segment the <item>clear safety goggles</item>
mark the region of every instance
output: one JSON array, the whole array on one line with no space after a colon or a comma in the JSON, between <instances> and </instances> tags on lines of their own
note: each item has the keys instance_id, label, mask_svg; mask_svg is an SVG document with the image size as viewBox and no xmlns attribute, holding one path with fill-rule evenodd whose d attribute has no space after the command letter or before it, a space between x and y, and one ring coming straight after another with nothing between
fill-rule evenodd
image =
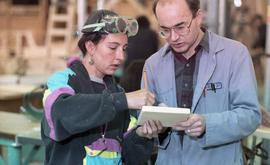
<instances>
[{"instance_id":1,"label":"clear safety goggles","mask_svg":"<svg viewBox=\"0 0 270 165\"><path fill-rule=\"evenodd\" d=\"M83 26L82 31L83 33L92 32L96 32L115 33L124 33L128 35L130 38L130 36L134 36L137 34L138 30L138 23L136 19L134 19L126 17L106 17L101 20L101 23L90 24Z\"/></svg>"}]
</instances>

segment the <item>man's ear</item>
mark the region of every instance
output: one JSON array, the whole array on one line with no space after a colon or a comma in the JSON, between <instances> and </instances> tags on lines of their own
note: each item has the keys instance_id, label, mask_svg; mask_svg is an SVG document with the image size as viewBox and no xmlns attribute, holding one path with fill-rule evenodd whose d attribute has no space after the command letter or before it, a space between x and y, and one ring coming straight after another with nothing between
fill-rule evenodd
<instances>
[{"instance_id":1,"label":"man's ear","mask_svg":"<svg viewBox=\"0 0 270 165\"><path fill-rule=\"evenodd\" d=\"M90 54L94 54L96 48L95 44L91 41L87 41L85 44L85 47L88 53Z\"/></svg>"},{"instance_id":2,"label":"man's ear","mask_svg":"<svg viewBox=\"0 0 270 165\"><path fill-rule=\"evenodd\" d=\"M204 13L202 9L199 9L196 14L198 24L201 25L203 24L203 21L205 13Z\"/></svg>"}]
</instances>

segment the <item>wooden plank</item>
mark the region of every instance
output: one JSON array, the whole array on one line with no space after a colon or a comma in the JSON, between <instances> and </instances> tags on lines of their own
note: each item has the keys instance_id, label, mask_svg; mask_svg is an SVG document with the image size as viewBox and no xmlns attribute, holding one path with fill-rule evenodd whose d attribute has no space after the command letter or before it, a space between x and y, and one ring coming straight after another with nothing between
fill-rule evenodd
<instances>
[{"instance_id":1,"label":"wooden plank","mask_svg":"<svg viewBox=\"0 0 270 165\"><path fill-rule=\"evenodd\" d=\"M14 85L9 84L11 85L0 85L0 111L13 112L19 113L20 111L20 106L22 105L23 95L29 92L35 88L35 86L33 85L20 85L12 84Z\"/></svg>"},{"instance_id":2,"label":"wooden plank","mask_svg":"<svg viewBox=\"0 0 270 165\"><path fill-rule=\"evenodd\" d=\"M0 136L6 138L11 138L15 140L16 136L19 135L20 135L32 132L33 135L38 135L40 131L40 123L38 122L32 121L25 115L17 113L6 112L0 111Z\"/></svg>"},{"instance_id":3,"label":"wooden plank","mask_svg":"<svg viewBox=\"0 0 270 165\"><path fill-rule=\"evenodd\" d=\"M38 128L39 127L34 127L33 129L26 131L17 135L16 138L16 142L19 144L27 144L42 145L43 143L41 139L41 136L40 127Z\"/></svg>"},{"instance_id":4,"label":"wooden plank","mask_svg":"<svg viewBox=\"0 0 270 165\"><path fill-rule=\"evenodd\" d=\"M8 39L7 32L5 31L0 31L0 57L4 57L8 56Z\"/></svg>"},{"instance_id":5,"label":"wooden plank","mask_svg":"<svg viewBox=\"0 0 270 165\"><path fill-rule=\"evenodd\" d=\"M260 126L260 127L256 129L256 131L251 135L258 137L265 139L266 139L270 140L270 127Z\"/></svg>"},{"instance_id":6,"label":"wooden plank","mask_svg":"<svg viewBox=\"0 0 270 165\"><path fill-rule=\"evenodd\" d=\"M17 98L21 97L28 92L29 92L35 88L35 86L31 85L16 85L10 84L8 85L0 85L0 100L7 100L15 98Z\"/></svg>"},{"instance_id":7,"label":"wooden plank","mask_svg":"<svg viewBox=\"0 0 270 165\"><path fill-rule=\"evenodd\" d=\"M66 22L70 20L70 17L68 15L64 14L60 14L56 15L52 15L52 18L50 18L54 21L61 22L61 21Z\"/></svg>"}]
</instances>

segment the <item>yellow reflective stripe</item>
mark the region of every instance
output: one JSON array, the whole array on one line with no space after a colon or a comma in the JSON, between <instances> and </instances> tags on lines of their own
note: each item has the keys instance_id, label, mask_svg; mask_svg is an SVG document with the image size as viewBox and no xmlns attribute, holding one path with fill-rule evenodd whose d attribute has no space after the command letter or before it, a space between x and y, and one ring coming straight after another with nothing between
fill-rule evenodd
<instances>
[{"instance_id":1,"label":"yellow reflective stripe","mask_svg":"<svg viewBox=\"0 0 270 165\"><path fill-rule=\"evenodd\" d=\"M107 151L93 150L88 147L85 147L86 153L90 156L98 156L104 158L114 158L118 157L119 153L115 152Z\"/></svg>"},{"instance_id":2,"label":"yellow reflective stripe","mask_svg":"<svg viewBox=\"0 0 270 165\"><path fill-rule=\"evenodd\" d=\"M134 116L130 115L130 122L128 127L128 131L129 130L137 126L137 120Z\"/></svg>"},{"instance_id":3,"label":"yellow reflective stripe","mask_svg":"<svg viewBox=\"0 0 270 165\"><path fill-rule=\"evenodd\" d=\"M86 163L86 156L83 160L83 165L86 165L87 161Z\"/></svg>"},{"instance_id":4,"label":"yellow reflective stripe","mask_svg":"<svg viewBox=\"0 0 270 165\"><path fill-rule=\"evenodd\" d=\"M43 100L41 101L43 101L43 105L45 105L45 102L47 98L51 93L52 92L48 89L46 90L45 91L43 96Z\"/></svg>"}]
</instances>

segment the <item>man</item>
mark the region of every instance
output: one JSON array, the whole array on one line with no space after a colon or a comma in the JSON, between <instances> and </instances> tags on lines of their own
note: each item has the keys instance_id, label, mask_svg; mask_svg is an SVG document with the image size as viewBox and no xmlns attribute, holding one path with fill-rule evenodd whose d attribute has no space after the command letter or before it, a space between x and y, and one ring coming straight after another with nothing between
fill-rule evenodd
<instances>
[{"instance_id":1,"label":"man","mask_svg":"<svg viewBox=\"0 0 270 165\"><path fill-rule=\"evenodd\" d=\"M158 148L157 165L239 165L243 164L242 150L240 140L251 134L260 124L261 116L257 99L256 88L256 83L253 66L247 49L243 44L217 35L204 29L201 27L203 16L199 0L155 0L153 8L154 12L160 27L160 35L166 39L167 44L147 60L144 67L147 73L149 90L155 94L158 102L163 103L171 107L177 107L190 108L192 113L188 121L176 123L174 127L166 129L158 138L159 143Z\"/></svg>"}]
</instances>

